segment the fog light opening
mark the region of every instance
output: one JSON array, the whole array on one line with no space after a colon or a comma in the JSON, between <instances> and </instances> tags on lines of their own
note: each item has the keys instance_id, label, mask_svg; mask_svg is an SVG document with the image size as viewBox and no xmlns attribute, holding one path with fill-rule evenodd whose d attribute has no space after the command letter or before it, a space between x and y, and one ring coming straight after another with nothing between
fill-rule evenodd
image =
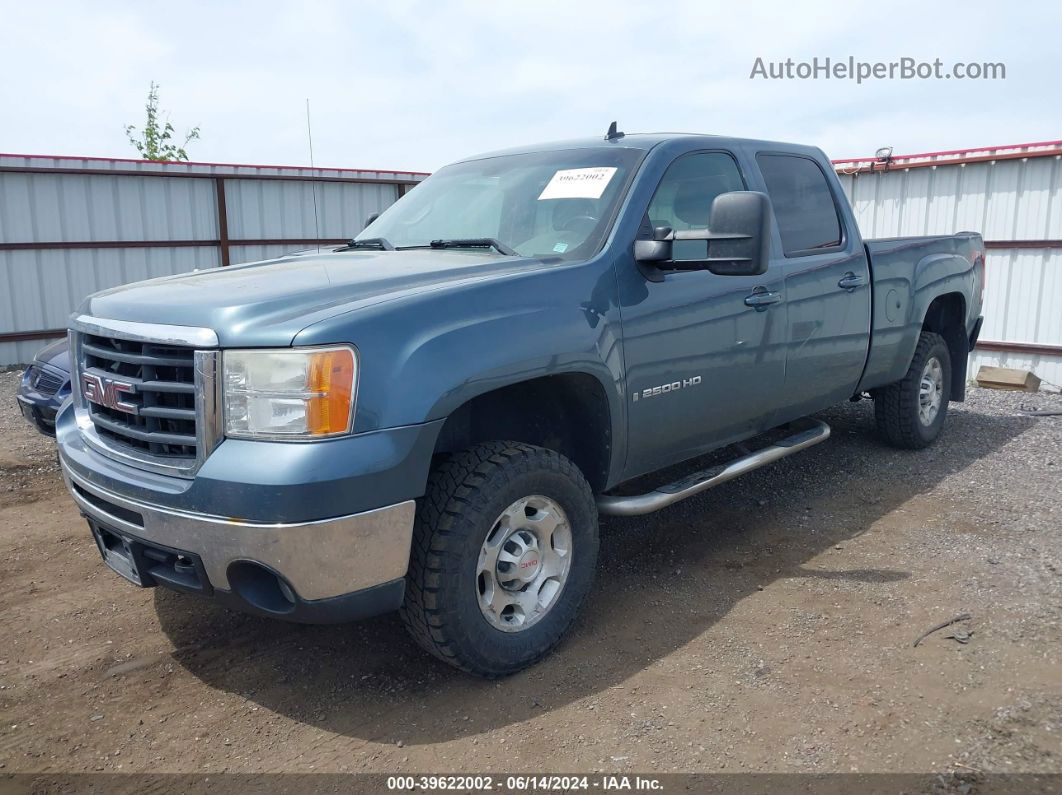
<instances>
[{"instance_id":1,"label":"fog light opening","mask_svg":"<svg viewBox=\"0 0 1062 795\"><path fill-rule=\"evenodd\" d=\"M291 587L275 573L262 565L251 561L235 561L227 568L228 580L233 591L251 605L263 611L276 614L284 614L293 612L297 598Z\"/></svg>"},{"instance_id":2,"label":"fog light opening","mask_svg":"<svg viewBox=\"0 0 1062 795\"><path fill-rule=\"evenodd\" d=\"M290 604L294 605L295 601L295 597L293 592L286 582L278 578L278 583L281 593Z\"/></svg>"}]
</instances>

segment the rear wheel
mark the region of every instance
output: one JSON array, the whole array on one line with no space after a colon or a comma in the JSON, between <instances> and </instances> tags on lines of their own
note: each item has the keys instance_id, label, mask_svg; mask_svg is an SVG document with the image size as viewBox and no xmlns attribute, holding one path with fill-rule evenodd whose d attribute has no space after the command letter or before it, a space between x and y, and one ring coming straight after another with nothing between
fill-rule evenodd
<instances>
[{"instance_id":1,"label":"rear wheel","mask_svg":"<svg viewBox=\"0 0 1062 795\"><path fill-rule=\"evenodd\" d=\"M528 666L550 652L571 625L592 582L598 550L597 510L591 489L575 464L554 451L514 442L490 442L447 457L432 471L426 493L418 505L404 607L401 612L405 624L418 643L435 656L465 671L489 677L508 675Z\"/></svg>"},{"instance_id":2,"label":"rear wheel","mask_svg":"<svg viewBox=\"0 0 1062 795\"><path fill-rule=\"evenodd\" d=\"M936 333L923 332L920 336L912 361L905 376L901 381L878 390L875 396L875 416L878 429L884 438L895 446L910 449L921 449L934 442L941 432L946 416L950 397L951 371L950 352L944 339Z\"/></svg>"}]
</instances>

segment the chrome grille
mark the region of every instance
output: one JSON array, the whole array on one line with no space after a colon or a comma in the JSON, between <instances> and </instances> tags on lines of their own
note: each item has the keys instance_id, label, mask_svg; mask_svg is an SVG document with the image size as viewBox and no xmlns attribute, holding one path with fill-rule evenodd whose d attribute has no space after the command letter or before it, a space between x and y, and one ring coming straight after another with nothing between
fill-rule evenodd
<instances>
[{"instance_id":1,"label":"chrome grille","mask_svg":"<svg viewBox=\"0 0 1062 795\"><path fill-rule=\"evenodd\" d=\"M84 442L100 453L131 466L166 475L192 478L223 437L219 423L217 366L219 358L217 334L206 328L115 320L79 315L71 319L70 342L73 366L72 387L75 419Z\"/></svg>"},{"instance_id":2,"label":"chrome grille","mask_svg":"<svg viewBox=\"0 0 1062 795\"><path fill-rule=\"evenodd\" d=\"M91 420L102 437L160 456L195 459L197 452L197 442L194 350L190 348L88 334L82 337L80 348L83 373L120 379L133 385L135 390L125 401L136 408L134 413L86 401Z\"/></svg>"},{"instance_id":3,"label":"chrome grille","mask_svg":"<svg viewBox=\"0 0 1062 795\"><path fill-rule=\"evenodd\" d=\"M31 366L30 381L30 385L40 394L44 396L50 396L56 394L65 380L59 375L36 365Z\"/></svg>"}]
</instances>

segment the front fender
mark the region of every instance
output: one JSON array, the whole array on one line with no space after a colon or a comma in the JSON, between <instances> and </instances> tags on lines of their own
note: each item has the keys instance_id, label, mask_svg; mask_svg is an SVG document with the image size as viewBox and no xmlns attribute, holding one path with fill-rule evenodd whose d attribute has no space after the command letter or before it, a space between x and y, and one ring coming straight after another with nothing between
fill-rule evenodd
<instances>
[{"instance_id":1,"label":"front fender","mask_svg":"<svg viewBox=\"0 0 1062 795\"><path fill-rule=\"evenodd\" d=\"M296 335L295 345L348 342L358 346L360 363L355 433L440 420L474 397L505 386L535 378L566 373L586 373L598 379L608 399L614 449L625 450L626 424L622 394L622 343L612 267L603 256L585 263L565 265L419 293L314 324Z\"/></svg>"}]
</instances>

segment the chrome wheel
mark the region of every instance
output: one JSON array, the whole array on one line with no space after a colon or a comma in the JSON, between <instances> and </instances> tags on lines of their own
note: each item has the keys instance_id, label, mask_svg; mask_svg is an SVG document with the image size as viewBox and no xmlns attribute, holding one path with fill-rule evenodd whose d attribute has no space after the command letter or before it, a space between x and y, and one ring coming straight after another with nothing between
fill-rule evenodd
<instances>
[{"instance_id":1,"label":"chrome wheel","mask_svg":"<svg viewBox=\"0 0 1062 795\"><path fill-rule=\"evenodd\" d=\"M931 357L926 363L920 378L919 393L919 420L925 426L930 426L936 418L940 410L943 400L944 378L942 365L936 357Z\"/></svg>"},{"instance_id":2,"label":"chrome wheel","mask_svg":"<svg viewBox=\"0 0 1062 795\"><path fill-rule=\"evenodd\" d=\"M537 623L556 603L569 574L572 557L572 531L565 513L555 501L540 495L532 495L516 501L497 518L481 547L476 578L478 602L483 615L492 626L506 632L521 631Z\"/></svg>"}]
</instances>

